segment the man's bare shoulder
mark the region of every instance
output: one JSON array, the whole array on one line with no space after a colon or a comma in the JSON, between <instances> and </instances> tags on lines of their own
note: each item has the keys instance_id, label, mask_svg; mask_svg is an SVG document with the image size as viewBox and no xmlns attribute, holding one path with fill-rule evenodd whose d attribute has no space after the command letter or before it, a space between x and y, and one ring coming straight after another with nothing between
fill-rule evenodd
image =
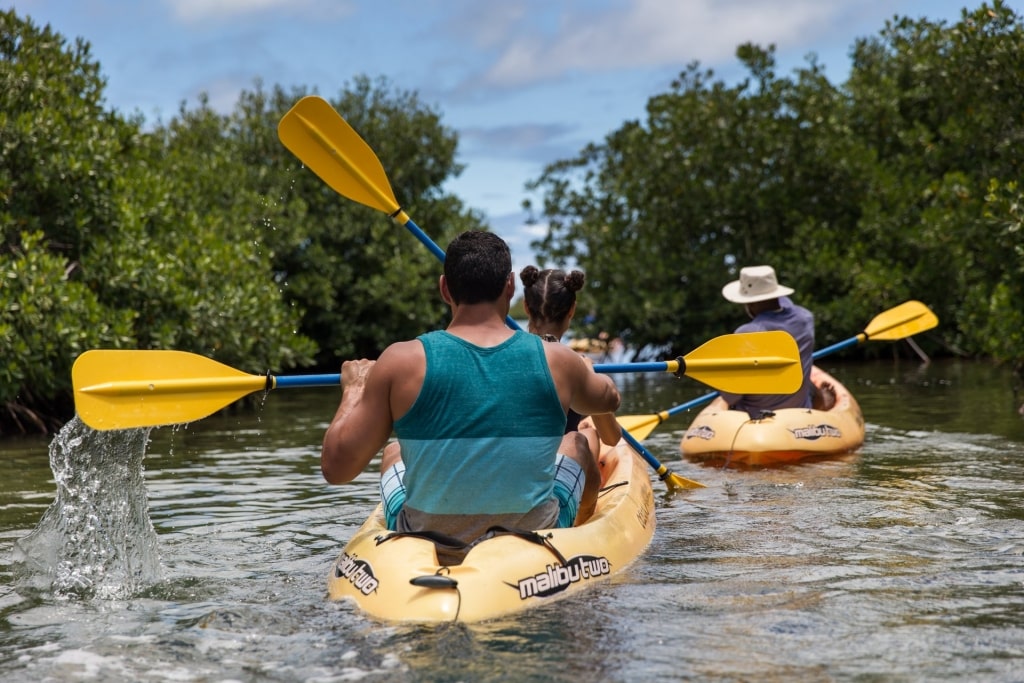
<instances>
[{"instance_id":1,"label":"man's bare shoulder","mask_svg":"<svg viewBox=\"0 0 1024 683\"><path fill-rule=\"evenodd\" d=\"M375 371L382 384L387 386L391 416L394 421L404 416L417 397L426 373L426 356L422 343L415 340L394 343L387 347L378 359Z\"/></svg>"},{"instance_id":2,"label":"man's bare shoulder","mask_svg":"<svg viewBox=\"0 0 1024 683\"><path fill-rule=\"evenodd\" d=\"M423 345L417 338L409 340L394 342L387 347L382 354L393 354L418 353L422 354L423 350Z\"/></svg>"},{"instance_id":3,"label":"man's bare shoulder","mask_svg":"<svg viewBox=\"0 0 1024 683\"><path fill-rule=\"evenodd\" d=\"M410 364L421 364L425 358L425 354L422 343L416 339L392 343L382 352L377 362L378 365L389 368L401 369Z\"/></svg>"}]
</instances>

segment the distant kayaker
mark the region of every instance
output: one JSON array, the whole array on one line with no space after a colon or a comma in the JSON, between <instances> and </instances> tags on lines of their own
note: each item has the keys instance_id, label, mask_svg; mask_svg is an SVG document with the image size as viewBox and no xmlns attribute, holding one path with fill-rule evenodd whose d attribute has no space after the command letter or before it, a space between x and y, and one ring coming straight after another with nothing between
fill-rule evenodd
<instances>
[{"instance_id":1,"label":"distant kayaker","mask_svg":"<svg viewBox=\"0 0 1024 683\"><path fill-rule=\"evenodd\" d=\"M399 443L388 446L382 457L381 495L389 530L433 531L470 543L493 526L536 529L572 526L579 508L594 504L584 498L584 481L595 494L600 471L590 452L559 454L569 408L584 414L613 413L619 406L620 394L610 377L595 373L591 365L565 345L547 344L531 333L511 330L504 324L516 286L508 244L492 233L469 230L456 237L448 247L439 289L452 312L449 327L388 346L377 361L348 361L342 364L343 396L324 438L320 465L328 483L345 483L359 475L387 442L393 429Z\"/></svg>"},{"instance_id":2,"label":"distant kayaker","mask_svg":"<svg viewBox=\"0 0 1024 683\"><path fill-rule=\"evenodd\" d=\"M541 270L531 264L520 270L520 278L524 288L524 306L528 319L527 331L539 336L547 342L558 343L568 330L575 313L577 300L576 292L581 290L585 283L585 274L580 270L547 269ZM604 414L585 417L570 408L568 412L564 438L559 453L572 453L584 448L599 457L601 442L613 447L621 438L621 430L613 414ZM584 521L592 514L593 507L586 509L581 508L577 523Z\"/></svg>"},{"instance_id":3,"label":"distant kayaker","mask_svg":"<svg viewBox=\"0 0 1024 683\"><path fill-rule=\"evenodd\" d=\"M731 409L747 411L751 418L759 418L763 413L785 408L817 408L827 410L835 400L831 387L824 388L821 396L810 380L815 342L814 317L809 310L794 303L788 296L795 292L792 288L779 284L773 266L762 265L741 268L738 279L730 282L723 287L722 294L726 300L743 305L750 321L737 327L735 332L740 333L782 330L790 334L797 341L804 377L800 390L792 394L735 394L720 392Z\"/></svg>"}]
</instances>

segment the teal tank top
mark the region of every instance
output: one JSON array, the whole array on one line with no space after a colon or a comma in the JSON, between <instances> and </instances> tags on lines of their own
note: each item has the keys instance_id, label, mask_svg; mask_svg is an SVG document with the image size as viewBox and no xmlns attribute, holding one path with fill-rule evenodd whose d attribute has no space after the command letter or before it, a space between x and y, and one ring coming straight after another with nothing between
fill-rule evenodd
<instances>
[{"instance_id":1,"label":"teal tank top","mask_svg":"<svg viewBox=\"0 0 1024 683\"><path fill-rule=\"evenodd\" d=\"M418 336L426 353L426 372L422 388L409 411L393 424L406 468L404 482L407 490L406 507L431 515L491 515L527 512L552 499L556 455L567 421L539 337L519 330L498 346L481 348L443 330Z\"/></svg>"}]
</instances>

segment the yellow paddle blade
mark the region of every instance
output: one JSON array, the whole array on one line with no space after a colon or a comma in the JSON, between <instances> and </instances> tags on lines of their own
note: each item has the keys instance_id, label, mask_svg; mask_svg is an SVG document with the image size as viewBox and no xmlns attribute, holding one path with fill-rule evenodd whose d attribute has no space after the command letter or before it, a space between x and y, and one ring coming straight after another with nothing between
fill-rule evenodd
<instances>
[{"instance_id":1,"label":"yellow paddle blade","mask_svg":"<svg viewBox=\"0 0 1024 683\"><path fill-rule=\"evenodd\" d=\"M670 471L663 478L666 484L669 488L674 490L679 489L687 489L704 488L707 486L694 480L688 479Z\"/></svg>"},{"instance_id":2,"label":"yellow paddle blade","mask_svg":"<svg viewBox=\"0 0 1024 683\"><path fill-rule=\"evenodd\" d=\"M73 364L72 375L76 411L84 423L96 430L124 429L184 423L201 419L253 392L267 388L267 377L247 374L197 354L167 350L90 350L80 355Z\"/></svg>"},{"instance_id":3,"label":"yellow paddle blade","mask_svg":"<svg viewBox=\"0 0 1024 683\"><path fill-rule=\"evenodd\" d=\"M733 393L758 394L781 394L796 392L802 384L803 376L798 348L792 336L783 331L769 331L723 335L710 340L683 357L682 374L720 390Z\"/></svg>"},{"instance_id":4,"label":"yellow paddle blade","mask_svg":"<svg viewBox=\"0 0 1024 683\"><path fill-rule=\"evenodd\" d=\"M622 428L629 432L633 437L639 441L645 440L650 434L668 415L663 413L661 414L639 415L632 415L616 416L617 421Z\"/></svg>"},{"instance_id":5,"label":"yellow paddle blade","mask_svg":"<svg viewBox=\"0 0 1024 683\"><path fill-rule=\"evenodd\" d=\"M659 479L665 482L670 491L686 489L705 488L704 484L681 476L669 470L666 466L655 460L649 462Z\"/></svg>"},{"instance_id":6,"label":"yellow paddle blade","mask_svg":"<svg viewBox=\"0 0 1024 683\"><path fill-rule=\"evenodd\" d=\"M279 123L278 135L284 145L330 187L343 196L391 215L400 209L383 167L373 150L331 106L326 100L317 96L307 96L298 101Z\"/></svg>"},{"instance_id":7,"label":"yellow paddle blade","mask_svg":"<svg viewBox=\"0 0 1024 683\"><path fill-rule=\"evenodd\" d=\"M876 341L903 339L933 328L937 326L938 320L934 313L925 305L918 301L909 301L886 311L874 317L863 333L868 339Z\"/></svg>"}]
</instances>

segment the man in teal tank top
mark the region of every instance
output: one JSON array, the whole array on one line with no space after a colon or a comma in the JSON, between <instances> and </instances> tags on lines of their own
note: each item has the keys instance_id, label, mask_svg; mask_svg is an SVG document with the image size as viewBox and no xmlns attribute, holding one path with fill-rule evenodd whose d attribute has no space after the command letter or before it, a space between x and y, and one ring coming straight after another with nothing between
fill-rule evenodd
<instances>
[{"instance_id":1,"label":"man in teal tank top","mask_svg":"<svg viewBox=\"0 0 1024 683\"><path fill-rule=\"evenodd\" d=\"M452 320L447 329L388 346L377 361L348 361L342 365L343 397L325 436L321 460L323 475L330 484L353 480L387 443L393 429L399 441L388 445L382 458L382 495L389 527L401 531L436 531L470 543L492 526L535 529L569 526L584 519L594 508L601 474L589 447L559 454L568 408L585 415L612 413L619 407L620 396L611 378L594 373L589 363L563 344L545 344L535 335L510 329L504 324L516 286L508 246L492 233L473 231L461 234L449 245L439 286L442 297L451 308Z\"/></svg>"}]
</instances>

